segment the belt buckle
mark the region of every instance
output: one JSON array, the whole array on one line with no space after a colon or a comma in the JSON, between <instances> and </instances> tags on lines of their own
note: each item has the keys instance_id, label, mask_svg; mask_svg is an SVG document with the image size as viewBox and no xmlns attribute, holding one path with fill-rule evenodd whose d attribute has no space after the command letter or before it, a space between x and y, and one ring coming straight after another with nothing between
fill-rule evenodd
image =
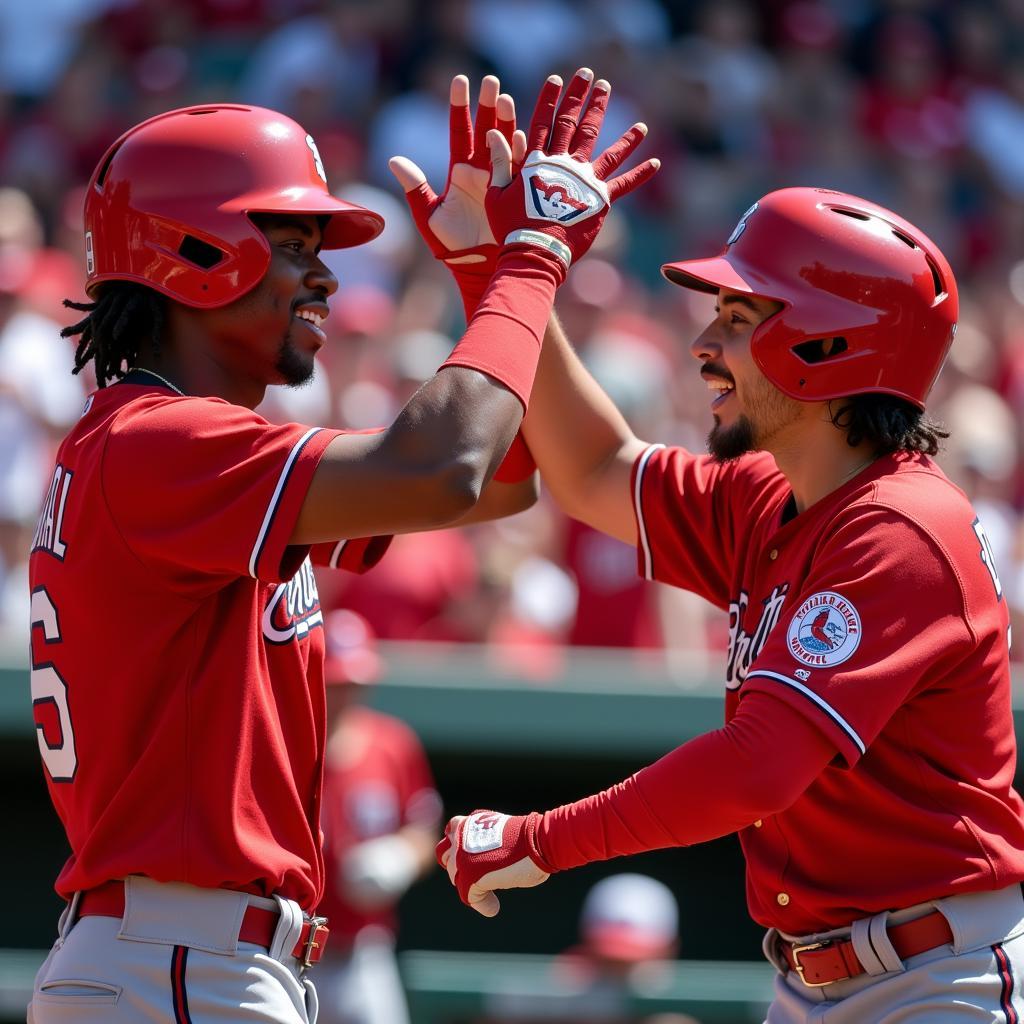
<instances>
[{"instance_id":1,"label":"belt buckle","mask_svg":"<svg viewBox=\"0 0 1024 1024\"><path fill-rule=\"evenodd\" d=\"M321 931L328 932L326 917L315 916L309 919L309 932L302 951L301 964L303 970L309 969L318 961L323 951L319 939ZM314 959L314 950L320 950Z\"/></svg>"},{"instance_id":2,"label":"belt buckle","mask_svg":"<svg viewBox=\"0 0 1024 1024\"><path fill-rule=\"evenodd\" d=\"M821 941L799 945L792 945L790 951L793 961L793 965L800 977L801 982L807 987L823 987L832 983L831 981L817 982L808 981L805 976L805 969L799 958L800 954L813 950L830 947L834 940L827 939Z\"/></svg>"}]
</instances>

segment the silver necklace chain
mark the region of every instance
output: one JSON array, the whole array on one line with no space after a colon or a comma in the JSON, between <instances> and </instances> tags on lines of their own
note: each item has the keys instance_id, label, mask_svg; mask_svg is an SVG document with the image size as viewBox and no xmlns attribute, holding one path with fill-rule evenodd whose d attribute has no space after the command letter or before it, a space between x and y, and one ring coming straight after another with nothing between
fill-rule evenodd
<instances>
[{"instance_id":1,"label":"silver necklace chain","mask_svg":"<svg viewBox=\"0 0 1024 1024\"><path fill-rule=\"evenodd\" d=\"M147 374L156 379L178 394L184 397L185 393L178 387L156 372L148 368L144 368L138 367L137 371Z\"/></svg>"}]
</instances>

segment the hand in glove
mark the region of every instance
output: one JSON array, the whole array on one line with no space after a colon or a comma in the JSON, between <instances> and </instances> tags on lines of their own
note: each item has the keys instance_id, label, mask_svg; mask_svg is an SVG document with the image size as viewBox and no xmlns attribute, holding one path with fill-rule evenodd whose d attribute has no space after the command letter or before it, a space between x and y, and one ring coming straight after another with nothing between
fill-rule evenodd
<instances>
[{"instance_id":1,"label":"hand in glove","mask_svg":"<svg viewBox=\"0 0 1024 1024\"><path fill-rule=\"evenodd\" d=\"M572 262L587 251L597 235L611 204L650 178L661 165L655 158L609 179L646 136L646 125L636 124L592 162L591 157L605 114L610 93L609 82L600 79L590 88L594 72L584 67L577 72L562 95L562 80L557 76L548 77L538 99L526 143L527 154L521 168L516 171L513 150L503 133L492 130L486 135L492 164L491 183L485 195L485 207L494 237L506 246L538 248L554 255L560 263L560 280Z\"/></svg>"},{"instance_id":2,"label":"hand in glove","mask_svg":"<svg viewBox=\"0 0 1024 1024\"><path fill-rule=\"evenodd\" d=\"M525 816L511 816L488 810L478 810L467 816L456 816L450 820L436 852L439 863L446 869L463 902L484 916L494 917L501 906L494 890L537 886L547 880L551 872L537 846L535 832L541 816L535 812Z\"/></svg>"}]
</instances>

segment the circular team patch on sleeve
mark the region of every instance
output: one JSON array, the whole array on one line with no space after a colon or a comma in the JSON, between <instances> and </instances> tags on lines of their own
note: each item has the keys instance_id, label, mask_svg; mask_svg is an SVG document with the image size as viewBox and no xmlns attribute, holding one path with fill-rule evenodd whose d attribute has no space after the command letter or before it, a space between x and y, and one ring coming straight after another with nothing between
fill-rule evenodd
<instances>
[{"instance_id":1,"label":"circular team patch on sleeve","mask_svg":"<svg viewBox=\"0 0 1024 1024\"><path fill-rule=\"evenodd\" d=\"M787 635L787 646L792 656L800 663L812 667L831 667L846 661L855 653L861 638L861 619L855 607L838 593L825 591L815 593L800 605L790 623Z\"/></svg>"}]
</instances>

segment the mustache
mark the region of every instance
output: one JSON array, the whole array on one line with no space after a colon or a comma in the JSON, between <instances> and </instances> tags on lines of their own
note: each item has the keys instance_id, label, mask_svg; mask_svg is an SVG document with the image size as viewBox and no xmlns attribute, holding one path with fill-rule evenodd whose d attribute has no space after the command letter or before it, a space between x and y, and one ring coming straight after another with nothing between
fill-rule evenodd
<instances>
[{"instance_id":1,"label":"mustache","mask_svg":"<svg viewBox=\"0 0 1024 1024\"><path fill-rule=\"evenodd\" d=\"M732 384L736 384L731 374L727 372L724 368L712 363L706 363L701 366L700 374L702 378L706 379L710 377L722 379L726 380Z\"/></svg>"}]
</instances>

